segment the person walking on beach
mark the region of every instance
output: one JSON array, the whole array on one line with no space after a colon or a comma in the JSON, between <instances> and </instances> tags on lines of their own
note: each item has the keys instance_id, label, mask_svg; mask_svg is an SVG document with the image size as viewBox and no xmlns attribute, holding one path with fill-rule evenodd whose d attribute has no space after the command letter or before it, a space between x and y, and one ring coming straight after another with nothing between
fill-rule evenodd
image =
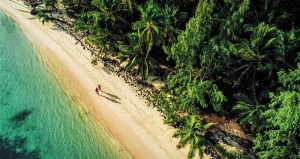
<instances>
[{"instance_id":1,"label":"person walking on beach","mask_svg":"<svg viewBox=\"0 0 300 159\"><path fill-rule=\"evenodd\" d=\"M96 87L95 91L99 96L99 91L98 87Z\"/></svg>"}]
</instances>

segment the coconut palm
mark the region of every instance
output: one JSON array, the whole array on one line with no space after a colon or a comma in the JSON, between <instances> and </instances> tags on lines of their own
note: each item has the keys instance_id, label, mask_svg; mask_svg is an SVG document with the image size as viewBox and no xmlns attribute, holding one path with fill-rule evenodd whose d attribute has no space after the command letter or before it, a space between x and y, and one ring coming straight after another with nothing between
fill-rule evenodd
<instances>
[{"instance_id":1,"label":"coconut palm","mask_svg":"<svg viewBox=\"0 0 300 159\"><path fill-rule=\"evenodd\" d=\"M94 43L99 45L100 51L101 53L105 53L109 52L113 54L117 52L118 46L124 39L122 35L124 30L129 23L123 17L127 11L124 5L121 0L92 0L92 9L86 13L77 14L77 19L75 23L77 30L85 30L89 35L88 40Z\"/></svg>"},{"instance_id":2,"label":"coconut palm","mask_svg":"<svg viewBox=\"0 0 300 159\"><path fill-rule=\"evenodd\" d=\"M98 45L100 50L100 53L104 53L107 54L108 52L115 55L116 51L121 43L122 38L120 35L116 34L115 34L107 29L97 29L99 30L94 30L90 36L88 38L89 41Z\"/></svg>"},{"instance_id":3,"label":"coconut palm","mask_svg":"<svg viewBox=\"0 0 300 159\"><path fill-rule=\"evenodd\" d=\"M164 16L163 11L153 0L149 0L142 6L138 6L137 9L140 13L140 20L135 22L133 22L131 26L133 30L139 31L141 34L141 38L142 40L147 42L149 46L150 49L154 43L158 44L161 42L163 30L164 20Z\"/></svg>"},{"instance_id":4,"label":"coconut palm","mask_svg":"<svg viewBox=\"0 0 300 159\"><path fill-rule=\"evenodd\" d=\"M206 119L207 118L200 118L196 115L192 115L192 116L186 118L184 127L183 127L179 129L174 133L173 137L180 137L179 143L178 146L180 148L185 146L190 143L190 149L187 157L190 159L194 157L197 150L199 151L199 157L202 158L203 156L205 146L206 147L213 147L213 144L206 138L206 134L207 130L215 123L208 123Z\"/></svg>"},{"instance_id":5,"label":"coconut palm","mask_svg":"<svg viewBox=\"0 0 300 159\"><path fill-rule=\"evenodd\" d=\"M88 12L88 16L93 18L94 25L96 25L100 27L105 27L105 28L118 33L122 31L122 30L128 22L124 19L125 12L127 12L127 11L124 4L121 0L92 0L92 5L98 9Z\"/></svg>"},{"instance_id":6,"label":"coconut palm","mask_svg":"<svg viewBox=\"0 0 300 159\"><path fill-rule=\"evenodd\" d=\"M131 13L133 13L133 7L135 4L135 0L122 0L123 4L125 4L126 7L125 8Z\"/></svg>"},{"instance_id":7,"label":"coconut palm","mask_svg":"<svg viewBox=\"0 0 300 159\"><path fill-rule=\"evenodd\" d=\"M266 107L266 105L262 104L264 99L265 100L268 96L270 94L266 91L262 91L257 98L255 95L251 96L250 97L245 94L239 93L234 95L234 97L238 100L236 105L233 107L233 111L235 111L238 113L238 117L237 119L241 124L245 126L250 125L250 129L253 131L257 130L261 124L261 120L260 115L265 111Z\"/></svg>"},{"instance_id":8,"label":"coconut palm","mask_svg":"<svg viewBox=\"0 0 300 159\"><path fill-rule=\"evenodd\" d=\"M167 4L163 10L164 23L163 28L163 44L166 45L174 44L177 40L177 36L181 33L181 30L179 29L183 24L183 23L187 17L187 13L185 12L179 12L179 9L177 8L171 8Z\"/></svg>"},{"instance_id":9,"label":"coconut palm","mask_svg":"<svg viewBox=\"0 0 300 159\"><path fill-rule=\"evenodd\" d=\"M142 41L141 40L141 35L138 31L138 33L133 33L127 34L130 41L130 44L128 45L122 45L121 44L120 49L122 53L120 56L121 59L129 58L129 61L127 65L126 64L126 69L128 70L136 66L137 66L137 72L142 78L144 80L148 77L149 73L149 65L152 66L154 66L156 62L156 60L149 56L150 46L146 43Z\"/></svg>"},{"instance_id":10,"label":"coconut palm","mask_svg":"<svg viewBox=\"0 0 300 159\"><path fill-rule=\"evenodd\" d=\"M51 18L45 13L41 11L39 11L37 15L39 20L44 24L45 22L49 22L49 21Z\"/></svg>"},{"instance_id":11,"label":"coconut palm","mask_svg":"<svg viewBox=\"0 0 300 159\"><path fill-rule=\"evenodd\" d=\"M235 81L235 85L239 85L243 80L246 84L250 83L253 91L255 91L257 74L258 72L264 74L264 78L270 78L276 70L278 63L281 63L284 56L284 50L283 52L284 44L284 40L280 34L280 31L274 26L269 25L264 23L260 23L257 27L253 28L252 34L251 35L250 40L241 40L241 43L237 45L238 52L238 56L239 60L234 63L235 67L234 68L233 74L238 74L237 78Z\"/></svg>"}]
</instances>

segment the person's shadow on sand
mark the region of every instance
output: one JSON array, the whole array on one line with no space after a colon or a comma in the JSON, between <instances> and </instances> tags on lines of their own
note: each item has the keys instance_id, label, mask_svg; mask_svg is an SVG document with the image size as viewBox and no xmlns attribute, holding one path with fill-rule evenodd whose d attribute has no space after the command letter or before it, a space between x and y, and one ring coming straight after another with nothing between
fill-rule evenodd
<instances>
[{"instance_id":1,"label":"person's shadow on sand","mask_svg":"<svg viewBox=\"0 0 300 159\"><path fill-rule=\"evenodd\" d=\"M117 96L112 94L102 91L104 93L116 99L121 99Z\"/></svg>"},{"instance_id":2,"label":"person's shadow on sand","mask_svg":"<svg viewBox=\"0 0 300 159\"><path fill-rule=\"evenodd\" d=\"M107 97L100 94L99 93L100 96L105 98L110 101L115 103L122 104L116 100L112 98Z\"/></svg>"}]
</instances>

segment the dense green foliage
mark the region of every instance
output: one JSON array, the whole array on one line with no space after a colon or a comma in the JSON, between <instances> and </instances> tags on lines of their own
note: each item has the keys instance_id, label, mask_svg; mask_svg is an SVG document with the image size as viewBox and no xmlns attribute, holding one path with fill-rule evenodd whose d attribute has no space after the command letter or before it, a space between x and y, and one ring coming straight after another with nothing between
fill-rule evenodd
<instances>
[{"instance_id":1,"label":"dense green foliage","mask_svg":"<svg viewBox=\"0 0 300 159\"><path fill-rule=\"evenodd\" d=\"M223 114L236 115L243 126L256 137L254 144L258 157L263 158L299 158L300 151L299 142L299 121L298 96L297 69L289 74L283 73L291 69L295 69L298 61L299 43L299 29L294 16L299 12L296 7L299 3L290 3L280 7L285 1L267 1L263 3L257 1L241 0L232 1L200 1L197 7L196 14L187 24L186 29L179 37L179 41L172 46L169 56L176 61L177 72L169 76L169 87L165 93L173 95L177 104L173 107L183 110L197 108L210 108L216 112L223 110ZM204 85L209 88L198 87L203 82L208 82ZM285 8L289 4L289 11ZM231 112L228 108L233 108Z\"/></svg>"},{"instance_id":2,"label":"dense green foliage","mask_svg":"<svg viewBox=\"0 0 300 159\"><path fill-rule=\"evenodd\" d=\"M43 12L40 11L40 13L39 11L37 15L39 20L44 24L44 23L49 21L49 19L50 19L48 15Z\"/></svg>"},{"instance_id":3,"label":"dense green foliage","mask_svg":"<svg viewBox=\"0 0 300 159\"><path fill-rule=\"evenodd\" d=\"M93 0L91 3L90 9L77 15L78 19L75 23L78 30L89 32L87 40L97 45L100 49L100 53L109 53L113 55L119 54L122 60L127 59L128 61L127 69L131 69L137 67L137 73L144 79L146 79L149 73L149 66L154 67L153 61L157 61L153 57L153 53L158 50L163 54L162 47L164 45L169 45L175 42L182 23L186 18L187 14L183 12L179 12L177 7L173 6L172 8L167 5L163 7L151 0L141 4L135 1L130 1L114 0L110 1L106 0ZM152 50L155 45L156 50ZM137 6L134 8L131 6Z\"/></svg>"},{"instance_id":4,"label":"dense green foliage","mask_svg":"<svg viewBox=\"0 0 300 159\"><path fill-rule=\"evenodd\" d=\"M300 89L299 85L300 79L300 67L299 63L297 68L287 73L283 71L278 72L279 81L282 85L278 90L270 94L271 101L265 111L260 114L260 118L266 122L260 125L260 129L255 140L255 149L259 152L258 155L261 158L300 158L300 124Z\"/></svg>"},{"instance_id":5,"label":"dense green foliage","mask_svg":"<svg viewBox=\"0 0 300 159\"><path fill-rule=\"evenodd\" d=\"M165 114L165 122L181 128L174 135L182 137L178 145L183 146L190 142L191 148L188 158L194 156L196 149L200 150L200 156L202 156L203 146L208 146L203 137L209 126L204 126L208 123L201 123L200 114L213 112L236 119L246 131L254 137L254 150L258 158L300 158L299 131L300 127L299 112L300 89L299 84L300 66L299 62L300 54L300 3L296 0L204 0L195 1L177 0L168 1L152 0L63 0L62 3L76 14L75 26L78 31L86 33L87 40L100 48L99 56L103 53L110 54L128 62L126 67L128 71L136 71L144 80L162 65L169 66L172 71L166 80L167 86L151 98L152 103ZM54 3L46 3L51 6Z\"/></svg>"},{"instance_id":6,"label":"dense green foliage","mask_svg":"<svg viewBox=\"0 0 300 159\"><path fill-rule=\"evenodd\" d=\"M208 129L213 125L216 123L208 123L206 118L199 118L199 116L193 115L186 118L184 127L183 127L179 129L174 133L173 137L180 137L179 144L176 146L179 148L186 146L189 142L190 146L190 149L187 157L189 158L189 159L194 157L197 149L199 153L199 157L202 159L204 155L204 149L208 147L214 150L219 157L224 158L237 158L234 154L226 152L221 146L215 143L210 141L206 134Z\"/></svg>"},{"instance_id":7,"label":"dense green foliage","mask_svg":"<svg viewBox=\"0 0 300 159\"><path fill-rule=\"evenodd\" d=\"M212 143L205 138L205 134L207 129L213 125L215 123L207 123L205 119L201 119L197 118L198 117L194 115L189 118L186 119L186 124L184 128L179 129L175 132L174 137L181 137L181 138L179 142L178 147L181 147L187 145L188 142L191 146L190 150L188 154L188 158L192 158L195 156L195 152L198 148L199 150L199 155L201 159L203 156L204 150L204 146L212 146Z\"/></svg>"}]
</instances>

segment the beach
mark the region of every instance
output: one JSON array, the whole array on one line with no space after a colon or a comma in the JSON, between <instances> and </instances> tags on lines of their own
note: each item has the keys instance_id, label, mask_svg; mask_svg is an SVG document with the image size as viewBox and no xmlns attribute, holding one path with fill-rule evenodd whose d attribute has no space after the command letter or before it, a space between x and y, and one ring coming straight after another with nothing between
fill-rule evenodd
<instances>
[{"instance_id":1,"label":"beach","mask_svg":"<svg viewBox=\"0 0 300 159\"><path fill-rule=\"evenodd\" d=\"M91 53L87 50L83 49L81 45L77 44L75 39L57 27L52 23L48 23L44 25L40 22L36 16L31 16L28 8L24 7L22 1L16 1L2 0L0 3L0 10L4 11L9 16L17 23L26 35L39 55L40 53L50 70L61 83L64 88L70 93L74 101L80 104L87 114L94 118L105 128L107 132L123 146L130 154L132 158L147 158L151 159L158 158L166 159L170 158L175 159L185 158L187 152L187 148L183 149L176 149L176 145L179 140L171 137L175 131L174 128L163 123L163 118L155 108L147 106L144 99L139 98L133 88L128 85L124 80L114 75L104 67L103 63L99 62L95 67L91 63ZM103 92L98 95L95 92L95 87L100 84Z\"/></svg>"}]
</instances>

